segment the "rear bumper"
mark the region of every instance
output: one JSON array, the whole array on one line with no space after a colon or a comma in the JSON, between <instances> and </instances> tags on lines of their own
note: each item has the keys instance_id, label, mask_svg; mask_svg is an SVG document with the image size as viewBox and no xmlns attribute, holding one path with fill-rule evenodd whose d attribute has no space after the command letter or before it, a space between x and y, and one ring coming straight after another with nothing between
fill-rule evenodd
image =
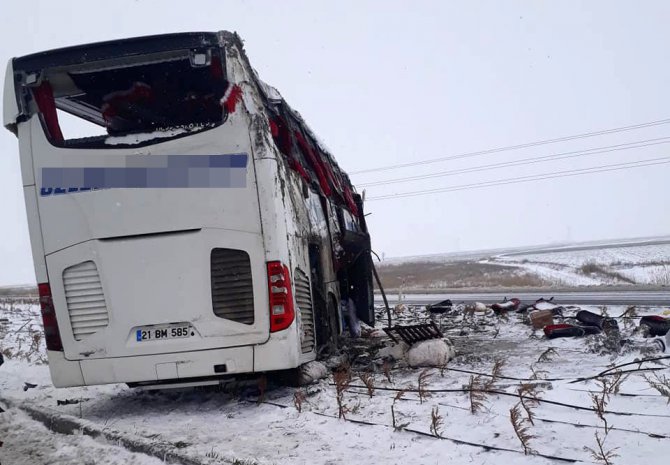
<instances>
[{"instance_id":1,"label":"rear bumper","mask_svg":"<svg viewBox=\"0 0 670 465\"><path fill-rule=\"evenodd\" d=\"M49 365L54 386L61 387L122 383L157 382L163 380L177 380L218 375L253 372L253 345L243 347L141 356L72 361L66 360L61 352L48 351ZM216 371L214 367L225 365L225 371L220 369Z\"/></svg>"},{"instance_id":2,"label":"rear bumper","mask_svg":"<svg viewBox=\"0 0 670 465\"><path fill-rule=\"evenodd\" d=\"M168 380L188 382L194 378L203 378L226 375L279 370L294 368L315 357L314 353L300 355L295 337L294 324L291 329L271 336L266 344L227 348L152 355L108 358L74 361L66 360L62 352L48 351L49 363L52 381L55 387L62 387L122 383L148 383ZM221 369L225 364L225 372Z\"/></svg>"}]
</instances>

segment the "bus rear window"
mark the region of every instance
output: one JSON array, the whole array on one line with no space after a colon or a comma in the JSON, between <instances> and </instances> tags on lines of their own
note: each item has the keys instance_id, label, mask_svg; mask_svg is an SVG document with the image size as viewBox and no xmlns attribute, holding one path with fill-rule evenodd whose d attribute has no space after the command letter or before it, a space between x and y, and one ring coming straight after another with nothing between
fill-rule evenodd
<instances>
[{"instance_id":1,"label":"bus rear window","mask_svg":"<svg viewBox=\"0 0 670 465\"><path fill-rule=\"evenodd\" d=\"M99 64L94 67L53 70L46 70L41 77L40 83L32 88L33 97L47 134L52 142L57 145L107 146L112 145L137 145L211 128L223 122L225 115L221 102L228 85L224 75L222 59L219 55L208 52L199 54L190 54L159 60L150 60L145 57L142 62L118 66ZM79 137L71 138L61 131L62 121L57 115L66 112L82 120L75 134ZM88 125L84 122L93 123L103 130L103 136L98 129L85 134L93 137L80 137ZM71 121L67 126L72 127Z\"/></svg>"}]
</instances>

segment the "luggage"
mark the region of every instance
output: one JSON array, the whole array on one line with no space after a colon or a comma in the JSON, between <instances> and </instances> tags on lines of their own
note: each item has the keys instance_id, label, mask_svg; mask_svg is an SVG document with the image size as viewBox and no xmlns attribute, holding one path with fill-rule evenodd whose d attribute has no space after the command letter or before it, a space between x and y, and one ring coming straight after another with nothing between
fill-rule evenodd
<instances>
[{"instance_id":1,"label":"luggage","mask_svg":"<svg viewBox=\"0 0 670 465\"><path fill-rule=\"evenodd\" d=\"M618 325L617 321L612 318L602 316L585 310L582 310L576 313L576 319L581 323L588 326L595 326L605 331L614 330L618 330Z\"/></svg>"},{"instance_id":2,"label":"luggage","mask_svg":"<svg viewBox=\"0 0 670 465\"><path fill-rule=\"evenodd\" d=\"M546 326L553 325L554 323L553 317L554 317L552 310L537 310L530 312L529 316L531 324L534 329L542 329Z\"/></svg>"},{"instance_id":3,"label":"luggage","mask_svg":"<svg viewBox=\"0 0 670 465\"><path fill-rule=\"evenodd\" d=\"M654 315L656 316L645 316L640 319L640 326L646 326L649 330L649 336L662 336L668 334L670 327L670 319Z\"/></svg>"},{"instance_id":4,"label":"luggage","mask_svg":"<svg viewBox=\"0 0 670 465\"><path fill-rule=\"evenodd\" d=\"M550 339L565 337L579 337L587 335L597 334L601 332L601 328L597 326L579 326L568 324L556 324L550 325L544 327L545 336Z\"/></svg>"}]
</instances>

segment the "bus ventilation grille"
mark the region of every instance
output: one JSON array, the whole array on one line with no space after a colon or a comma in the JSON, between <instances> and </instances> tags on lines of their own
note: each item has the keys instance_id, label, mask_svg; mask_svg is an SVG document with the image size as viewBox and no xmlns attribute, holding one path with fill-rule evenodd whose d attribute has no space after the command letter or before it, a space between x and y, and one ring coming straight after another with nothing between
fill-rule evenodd
<instances>
[{"instance_id":1,"label":"bus ventilation grille","mask_svg":"<svg viewBox=\"0 0 670 465\"><path fill-rule=\"evenodd\" d=\"M295 299L300 311L301 331L301 347L303 353L314 351L315 339L314 329L313 310L309 280L306 274L297 268L294 275L295 291Z\"/></svg>"},{"instance_id":2,"label":"bus ventilation grille","mask_svg":"<svg viewBox=\"0 0 670 465\"><path fill-rule=\"evenodd\" d=\"M109 316L97 267L93 261L87 261L63 270L63 280L68 311L74 339L78 341L108 326L109 322Z\"/></svg>"},{"instance_id":3,"label":"bus ventilation grille","mask_svg":"<svg viewBox=\"0 0 670 465\"><path fill-rule=\"evenodd\" d=\"M250 260L249 256L245 251L220 248L216 248L211 251L211 286L213 311L216 316L244 324L254 324L254 304L252 280Z\"/></svg>"}]
</instances>

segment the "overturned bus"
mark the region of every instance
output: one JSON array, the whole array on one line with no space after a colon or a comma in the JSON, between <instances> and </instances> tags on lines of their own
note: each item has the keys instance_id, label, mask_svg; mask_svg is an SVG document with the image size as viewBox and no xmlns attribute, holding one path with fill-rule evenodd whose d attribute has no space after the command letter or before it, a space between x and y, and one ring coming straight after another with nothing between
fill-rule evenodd
<instances>
[{"instance_id":1,"label":"overturned bus","mask_svg":"<svg viewBox=\"0 0 670 465\"><path fill-rule=\"evenodd\" d=\"M4 125L18 137L24 194L51 376L56 387L124 382L132 386L214 384L232 375L294 369L331 350L342 328L341 302L352 299L359 319L374 325L370 243L361 200L348 178L298 114L289 107L276 90L261 81L249 63L238 35L226 32L199 32L142 37L58 49L9 60L4 91Z\"/></svg>"}]
</instances>

